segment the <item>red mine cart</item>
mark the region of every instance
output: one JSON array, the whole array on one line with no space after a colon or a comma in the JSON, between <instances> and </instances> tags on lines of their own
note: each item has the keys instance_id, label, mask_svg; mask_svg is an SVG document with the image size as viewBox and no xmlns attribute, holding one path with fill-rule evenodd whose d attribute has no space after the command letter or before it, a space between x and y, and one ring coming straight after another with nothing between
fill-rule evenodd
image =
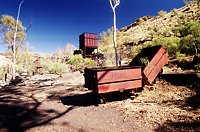
<instances>
[{"instance_id":1,"label":"red mine cart","mask_svg":"<svg viewBox=\"0 0 200 132\"><path fill-rule=\"evenodd\" d=\"M116 91L120 91L133 89L140 88L145 84L151 84L159 73L164 65L168 62L168 58L167 54L162 46L153 46L155 47L151 47L143 49L132 61L129 65L129 66L118 67L98 68L89 68L91 69L86 68L84 72L85 80L85 86L94 92L99 94L112 92Z\"/></svg>"},{"instance_id":2,"label":"red mine cart","mask_svg":"<svg viewBox=\"0 0 200 132\"><path fill-rule=\"evenodd\" d=\"M142 87L142 74L141 67L137 66L124 66L122 67L116 67L100 68L96 68L88 69L86 68L84 73L85 79L85 86L94 92L99 94L104 93L112 92L116 91L127 90L135 88L139 88Z\"/></svg>"}]
</instances>

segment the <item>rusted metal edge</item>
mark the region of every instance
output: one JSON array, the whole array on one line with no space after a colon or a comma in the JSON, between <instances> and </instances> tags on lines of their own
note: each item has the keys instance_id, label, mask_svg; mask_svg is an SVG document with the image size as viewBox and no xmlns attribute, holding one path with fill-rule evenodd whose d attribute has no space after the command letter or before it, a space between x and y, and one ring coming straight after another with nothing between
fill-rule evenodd
<instances>
[{"instance_id":1,"label":"rusted metal edge","mask_svg":"<svg viewBox=\"0 0 200 132\"><path fill-rule=\"evenodd\" d=\"M160 58L154 66L155 67L159 64L157 63L161 63L160 62L163 58L166 54L167 55L166 51ZM148 77L152 72L155 68L151 70L148 75L145 76ZM166 60L165 64L167 62ZM145 69L144 70L145 72Z\"/></svg>"},{"instance_id":2,"label":"rusted metal edge","mask_svg":"<svg viewBox=\"0 0 200 132\"><path fill-rule=\"evenodd\" d=\"M108 71L119 70L121 70L127 69L134 68L132 69L141 68L141 66L118 66L120 67L115 66L113 67L109 67L95 68L85 68L93 71L106 71L104 70Z\"/></svg>"},{"instance_id":3,"label":"rusted metal edge","mask_svg":"<svg viewBox=\"0 0 200 132\"><path fill-rule=\"evenodd\" d=\"M107 84L118 83L131 81L140 80L142 79L142 77L140 78L128 80L116 81L111 82L99 83L97 84L100 85Z\"/></svg>"}]
</instances>

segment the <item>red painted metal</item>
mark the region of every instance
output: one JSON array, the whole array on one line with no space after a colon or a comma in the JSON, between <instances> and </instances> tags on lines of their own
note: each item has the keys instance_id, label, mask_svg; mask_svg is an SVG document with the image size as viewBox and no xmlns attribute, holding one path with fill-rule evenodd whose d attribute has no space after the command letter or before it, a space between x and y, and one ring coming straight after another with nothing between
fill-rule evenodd
<instances>
[{"instance_id":1,"label":"red painted metal","mask_svg":"<svg viewBox=\"0 0 200 132\"><path fill-rule=\"evenodd\" d=\"M94 92L98 93L98 94L111 92L125 90L137 88L142 87L142 76L141 67L123 66L125 67L118 67L100 68L96 68L88 69L86 68L84 73L85 79L85 87L89 88L90 89Z\"/></svg>"},{"instance_id":2,"label":"red painted metal","mask_svg":"<svg viewBox=\"0 0 200 132\"><path fill-rule=\"evenodd\" d=\"M92 53L94 50L98 48L98 41L97 34L89 33L84 33L80 35L79 38L79 47L83 52L83 57L92 57Z\"/></svg>"},{"instance_id":3,"label":"red painted metal","mask_svg":"<svg viewBox=\"0 0 200 132\"><path fill-rule=\"evenodd\" d=\"M143 84L151 84L159 73L164 65L166 64L168 60L168 56L166 52L162 46L153 46L155 47L151 47L143 49L132 61L129 65L129 66L118 67L98 68L89 68L91 69L86 68L84 72L85 82L85 87L86 87L94 92L99 94L112 92L117 91L134 89L139 88L143 86ZM144 67L141 62L141 58L145 58L148 59L148 63Z\"/></svg>"},{"instance_id":4,"label":"red painted metal","mask_svg":"<svg viewBox=\"0 0 200 132\"><path fill-rule=\"evenodd\" d=\"M154 81L156 77L159 73L164 65L168 62L168 56L165 50L162 46L156 46L152 47L144 48L132 61L129 65L134 66L140 66L142 65L141 58L147 58L149 62L146 66L143 67L143 72L144 76L142 77L147 81L143 83L146 84L150 84Z\"/></svg>"},{"instance_id":5,"label":"red painted metal","mask_svg":"<svg viewBox=\"0 0 200 132\"><path fill-rule=\"evenodd\" d=\"M131 89L138 88L142 87L142 79L140 78L139 80L125 81L118 83L110 83L99 85L98 86L98 92L99 94L103 93L107 93L116 91L127 90Z\"/></svg>"},{"instance_id":6,"label":"red painted metal","mask_svg":"<svg viewBox=\"0 0 200 132\"><path fill-rule=\"evenodd\" d=\"M90 47L97 48L98 46L98 41L97 34L89 33L84 33L79 36L80 48L85 47Z\"/></svg>"},{"instance_id":7,"label":"red painted metal","mask_svg":"<svg viewBox=\"0 0 200 132\"><path fill-rule=\"evenodd\" d=\"M117 82L123 80L131 80L135 78L140 78L141 76L141 69L139 68L134 68L132 69L121 69L117 70L119 69L108 70L104 71L106 70L99 70L97 74L98 83L102 83ZM133 75L129 73L133 73L135 75Z\"/></svg>"}]
</instances>

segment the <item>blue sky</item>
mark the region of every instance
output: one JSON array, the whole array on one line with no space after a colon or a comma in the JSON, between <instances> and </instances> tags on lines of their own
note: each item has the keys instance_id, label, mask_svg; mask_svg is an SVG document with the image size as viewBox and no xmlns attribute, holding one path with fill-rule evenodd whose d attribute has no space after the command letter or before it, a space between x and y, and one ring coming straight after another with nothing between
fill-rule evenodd
<instances>
[{"instance_id":1,"label":"blue sky","mask_svg":"<svg viewBox=\"0 0 200 132\"><path fill-rule=\"evenodd\" d=\"M106 31L107 29L112 27L113 19L113 14L109 4L109 0L46 0L25 0L21 8L20 19L25 27L28 27L32 21L32 25L29 31L26 39L32 47L34 52L40 52L51 53L55 52L57 48L64 48L67 43L70 43L78 47L79 43L79 35L84 32L88 32L100 34L102 31ZM155 16L160 10L169 11L175 8L179 8L183 6L182 0L121 0L120 4L117 8L117 25L118 29L130 24L136 19L142 16L148 15ZM21 0L0 0L0 15L5 15L3 14L11 15L16 18L17 14L18 6ZM0 45L0 52L5 51L2 45Z\"/></svg>"}]
</instances>

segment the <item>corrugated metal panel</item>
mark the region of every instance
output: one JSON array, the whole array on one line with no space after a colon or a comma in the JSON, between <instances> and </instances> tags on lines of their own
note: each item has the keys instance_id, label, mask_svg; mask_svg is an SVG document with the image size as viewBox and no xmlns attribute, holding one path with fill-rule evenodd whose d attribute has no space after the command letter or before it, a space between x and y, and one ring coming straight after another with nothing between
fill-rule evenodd
<instances>
[{"instance_id":1,"label":"corrugated metal panel","mask_svg":"<svg viewBox=\"0 0 200 132\"><path fill-rule=\"evenodd\" d=\"M96 47L97 49L98 45L98 41L97 34L89 33L84 33L79 36L80 47Z\"/></svg>"}]
</instances>

